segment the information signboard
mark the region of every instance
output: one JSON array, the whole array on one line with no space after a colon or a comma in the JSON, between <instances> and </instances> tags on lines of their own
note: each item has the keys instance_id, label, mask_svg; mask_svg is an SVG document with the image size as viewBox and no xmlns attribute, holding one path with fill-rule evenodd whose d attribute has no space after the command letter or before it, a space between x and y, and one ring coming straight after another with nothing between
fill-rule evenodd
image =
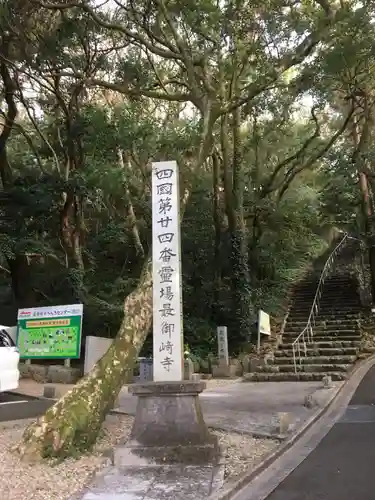
<instances>
[{"instance_id":1,"label":"information signboard","mask_svg":"<svg viewBox=\"0 0 375 500\"><path fill-rule=\"evenodd\" d=\"M38 308L20 309L18 312L17 331L17 345L20 351L20 355L21 359L30 359L37 358L54 359L58 358L65 359L74 359L80 357L83 308L83 304L75 304L74 305L43 307Z\"/></svg>"},{"instance_id":2,"label":"information signboard","mask_svg":"<svg viewBox=\"0 0 375 500\"><path fill-rule=\"evenodd\" d=\"M262 310L259 310L259 315L258 324L259 332L264 335L270 336L271 334L270 318L269 314L268 314Z\"/></svg>"}]
</instances>

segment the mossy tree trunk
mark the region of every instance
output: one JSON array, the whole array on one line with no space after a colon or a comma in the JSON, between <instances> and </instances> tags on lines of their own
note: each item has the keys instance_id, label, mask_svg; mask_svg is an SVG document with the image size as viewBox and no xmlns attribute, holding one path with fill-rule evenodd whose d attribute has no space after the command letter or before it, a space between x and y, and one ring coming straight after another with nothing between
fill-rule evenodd
<instances>
[{"instance_id":1,"label":"mossy tree trunk","mask_svg":"<svg viewBox=\"0 0 375 500\"><path fill-rule=\"evenodd\" d=\"M244 216L244 191L245 187L244 172L244 167L242 159L243 150L240 133L240 110L236 109L230 118L227 114L221 118L221 143L223 178L227 219L230 239L231 285L233 321L236 334L236 339L242 342L248 340L253 322L252 313L249 260L248 230Z\"/></svg>"},{"instance_id":2,"label":"mossy tree trunk","mask_svg":"<svg viewBox=\"0 0 375 500\"><path fill-rule=\"evenodd\" d=\"M371 136L374 126L374 108L370 101L368 95L364 92L362 107L357 106L356 113L353 118L353 123L352 134L354 146L354 150L352 156L352 163L359 176L359 185L361 193L361 204L363 225L367 243L369 258L371 283L372 297L373 303L375 300L375 237L374 214L374 194L371 189L371 184L369 181L368 174L371 170L370 158ZM363 123L361 124L361 118Z\"/></svg>"},{"instance_id":3,"label":"mossy tree trunk","mask_svg":"<svg viewBox=\"0 0 375 500\"><path fill-rule=\"evenodd\" d=\"M134 362L143 344L152 322L152 262L149 258L144 267L138 286L124 301L124 318L117 336L109 350L90 372L71 390L34 423L25 430L22 441L16 448L22 457L32 460L38 460L49 457L64 458L91 448L95 443L106 415L113 406L122 386L130 379L133 371Z\"/></svg>"}]
</instances>

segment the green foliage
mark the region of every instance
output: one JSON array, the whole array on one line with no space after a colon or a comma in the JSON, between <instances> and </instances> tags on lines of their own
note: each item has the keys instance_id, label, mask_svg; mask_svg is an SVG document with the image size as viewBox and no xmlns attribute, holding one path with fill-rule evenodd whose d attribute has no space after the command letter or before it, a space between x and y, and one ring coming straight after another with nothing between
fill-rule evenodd
<instances>
[{"instance_id":1,"label":"green foliage","mask_svg":"<svg viewBox=\"0 0 375 500\"><path fill-rule=\"evenodd\" d=\"M361 53L361 71L368 75L373 56L372 15L364 9L341 8L333 26L319 3L307 1L297 7L282 5L276 0L235 4L186 0L169 2L164 12L160 2L136 2L109 12L99 5L96 17L79 8L48 10L18 0L2 2L0 15L4 58L14 83L15 106L27 112L19 115L6 146L13 178L0 193L0 264L11 272L1 274L0 293L4 307L10 303L10 284L16 296L15 281L27 282L28 294L21 299L29 305L46 305L80 300L85 304L84 334L114 336L122 319L124 297L135 288L145 257L151 250L151 210L150 165L154 160L176 159L180 166L182 187L193 186L182 226L184 324L186 342L197 359L216 352L216 325L228 325L232 351L250 336L260 306L275 316L282 315L287 289L326 247L321 231L322 225L354 227L358 204L355 173L350 165L351 145L339 140L328 141L340 128L348 106L340 92L351 90L345 74ZM218 206L214 206L211 152L219 155L219 178L214 181L219 191ZM234 185L225 185L223 136L229 141L227 173ZM27 263L28 275L14 276L20 257ZM236 200L232 213L237 225L231 228L230 196ZM298 47L299 42L313 32L312 42ZM151 351L151 335L144 346L144 354ZM240 101L239 123L236 130L235 111ZM13 322L20 297L14 297ZM9 109L9 103L1 102L3 116ZM320 50L307 59L320 39ZM300 104L308 96L315 106ZM223 134L221 117L229 118ZM219 227L214 227L213 214L219 218ZM368 150L367 161L374 161Z\"/></svg>"}]
</instances>

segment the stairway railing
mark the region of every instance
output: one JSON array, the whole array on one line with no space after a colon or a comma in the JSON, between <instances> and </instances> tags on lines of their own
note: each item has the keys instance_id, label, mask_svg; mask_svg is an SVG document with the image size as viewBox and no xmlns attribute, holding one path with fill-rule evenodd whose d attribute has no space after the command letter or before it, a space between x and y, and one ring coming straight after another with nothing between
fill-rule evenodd
<instances>
[{"instance_id":1,"label":"stairway railing","mask_svg":"<svg viewBox=\"0 0 375 500\"><path fill-rule=\"evenodd\" d=\"M306 342L311 342L314 336L313 327L315 327L315 319L319 312L319 304L322 292L322 290L325 280L332 268L335 262L335 259L338 253L350 237L347 232L331 253L326 261L320 276L319 282L316 291L310 312L306 326L292 344L294 369L297 374L297 364L302 365L302 358L307 356L307 347ZM301 352L305 356L301 356Z\"/></svg>"}]
</instances>

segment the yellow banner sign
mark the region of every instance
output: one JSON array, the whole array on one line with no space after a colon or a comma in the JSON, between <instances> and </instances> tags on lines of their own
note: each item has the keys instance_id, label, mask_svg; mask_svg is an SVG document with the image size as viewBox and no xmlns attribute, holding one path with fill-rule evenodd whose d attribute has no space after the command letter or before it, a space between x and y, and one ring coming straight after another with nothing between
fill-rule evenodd
<instances>
[{"instance_id":1,"label":"yellow banner sign","mask_svg":"<svg viewBox=\"0 0 375 500\"><path fill-rule=\"evenodd\" d=\"M47 320L33 321L27 321L26 324L26 328L36 328L45 327L64 326L68 326L70 325L70 321L69 317L64 319Z\"/></svg>"}]
</instances>

